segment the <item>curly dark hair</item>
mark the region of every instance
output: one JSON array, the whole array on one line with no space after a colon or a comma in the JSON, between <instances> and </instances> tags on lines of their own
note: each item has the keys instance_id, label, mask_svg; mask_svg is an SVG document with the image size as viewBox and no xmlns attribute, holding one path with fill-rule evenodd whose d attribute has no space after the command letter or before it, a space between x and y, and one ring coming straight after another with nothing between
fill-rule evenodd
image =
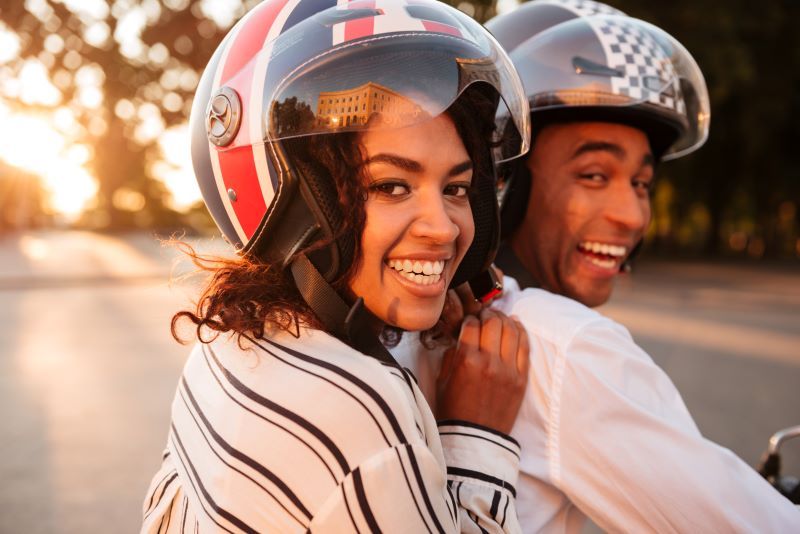
<instances>
[{"instance_id":1,"label":"curly dark hair","mask_svg":"<svg viewBox=\"0 0 800 534\"><path fill-rule=\"evenodd\" d=\"M196 338L205 343L212 341L219 333L234 332L241 344L246 337L262 338L266 328L276 328L298 335L301 326L324 330L324 326L301 296L295 285L289 270L247 254L233 259L199 254L190 244L178 241L175 245L189 257L201 272L209 273L210 277L201 293L194 311L183 310L176 313L170 322L173 338L182 343L188 342L177 333L179 320L187 319L196 326ZM347 214L335 238L348 234L355 236L353 258L360 258L360 243L365 224L365 203L367 196L365 169L365 153L358 133L341 133L308 137L308 154L325 169L334 182L342 212ZM474 165L473 180L494 180L490 149L496 98L483 88L475 89L471 85L445 112L452 120ZM341 294L350 298L349 283L359 262L353 260L349 266L331 285ZM386 327L382 335L383 342L391 346L399 341L402 332L398 328ZM297 253L305 253L326 245L321 241ZM422 338L436 337L435 327ZM211 332L207 339L203 334L205 329ZM473 186L471 194L478 190Z\"/></svg>"}]
</instances>

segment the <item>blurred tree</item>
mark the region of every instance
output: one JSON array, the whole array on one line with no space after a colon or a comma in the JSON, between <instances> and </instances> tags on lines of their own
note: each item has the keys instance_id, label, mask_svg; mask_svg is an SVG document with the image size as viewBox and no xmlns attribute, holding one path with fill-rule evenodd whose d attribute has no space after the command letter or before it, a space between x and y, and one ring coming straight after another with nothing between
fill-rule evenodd
<instances>
[{"instance_id":1,"label":"blurred tree","mask_svg":"<svg viewBox=\"0 0 800 534\"><path fill-rule=\"evenodd\" d=\"M35 228L45 226L50 220L44 209L46 205L46 195L39 178L7 164L0 160L0 235L7 231L14 230Z\"/></svg>"},{"instance_id":2,"label":"blurred tree","mask_svg":"<svg viewBox=\"0 0 800 534\"><path fill-rule=\"evenodd\" d=\"M214 22L207 14L213 3L196 0L124 0L85 2L28 0L0 5L0 19L19 39L19 52L3 68L3 78L19 77L25 67L35 63L45 67L49 81L59 91L59 97L48 106L68 108L79 125L80 137L94 147L91 169L100 182L96 207L87 215L96 225L114 228L174 224L178 219L165 205L167 192L163 184L152 176L149 167L155 158L157 140L164 129L186 121L199 71L206 63L232 21L243 13L247 6L238 3L227 10L231 17ZM34 111L49 107L27 99L25 94L4 94L17 109ZM144 203L129 195L115 193L121 190L138 192Z\"/></svg>"}]
</instances>

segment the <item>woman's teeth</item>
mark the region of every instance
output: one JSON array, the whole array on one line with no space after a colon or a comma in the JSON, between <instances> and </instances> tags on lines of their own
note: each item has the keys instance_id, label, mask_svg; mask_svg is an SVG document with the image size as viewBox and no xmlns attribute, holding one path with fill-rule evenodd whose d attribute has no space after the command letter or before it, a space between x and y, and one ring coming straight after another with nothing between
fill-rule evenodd
<instances>
[{"instance_id":1,"label":"woman's teeth","mask_svg":"<svg viewBox=\"0 0 800 534\"><path fill-rule=\"evenodd\" d=\"M424 261L404 259L391 259L387 262L389 267L394 269L402 276L413 282L423 285L428 285L433 284L439 281L444 268L444 261Z\"/></svg>"}]
</instances>

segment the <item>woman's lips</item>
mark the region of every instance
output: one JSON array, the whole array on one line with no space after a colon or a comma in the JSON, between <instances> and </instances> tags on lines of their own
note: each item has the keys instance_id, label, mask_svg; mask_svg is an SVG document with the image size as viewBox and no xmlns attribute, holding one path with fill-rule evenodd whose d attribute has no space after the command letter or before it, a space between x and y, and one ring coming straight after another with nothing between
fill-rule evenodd
<instances>
[{"instance_id":1,"label":"woman's lips","mask_svg":"<svg viewBox=\"0 0 800 534\"><path fill-rule=\"evenodd\" d=\"M447 260L422 260L406 258L393 258L386 261L386 266L401 283L415 295L425 297L438 296L444 292L445 287L443 274Z\"/></svg>"}]
</instances>

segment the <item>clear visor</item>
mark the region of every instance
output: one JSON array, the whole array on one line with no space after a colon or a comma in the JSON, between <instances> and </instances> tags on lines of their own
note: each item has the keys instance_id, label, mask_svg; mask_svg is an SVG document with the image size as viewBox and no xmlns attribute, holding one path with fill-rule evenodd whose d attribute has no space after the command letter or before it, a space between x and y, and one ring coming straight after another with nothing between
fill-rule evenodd
<instances>
[{"instance_id":1,"label":"clear visor","mask_svg":"<svg viewBox=\"0 0 800 534\"><path fill-rule=\"evenodd\" d=\"M495 161L499 163L527 152L529 143L529 107L521 82L507 54L481 26L462 13L438 2L416 0L408 5L380 8L380 2L354 2L325 10L296 25L268 45L242 72L266 65L265 75L256 77L264 84L263 89L252 94L263 94L262 141L266 142L301 136L410 126L436 117L446 110L468 86L478 82L490 83L500 97L496 116ZM299 49L309 59L297 66ZM360 36L351 39L353 32Z\"/></svg>"},{"instance_id":2,"label":"clear visor","mask_svg":"<svg viewBox=\"0 0 800 534\"><path fill-rule=\"evenodd\" d=\"M533 111L577 106L596 107L632 107L678 130L678 138L662 159L673 159L698 149L707 139L710 122L710 107L707 89L702 73L690 53L674 38L655 26L631 17L598 15L570 20L540 33L515 49L511 56L518 69Z\"/></svg>"}]
</instances>

